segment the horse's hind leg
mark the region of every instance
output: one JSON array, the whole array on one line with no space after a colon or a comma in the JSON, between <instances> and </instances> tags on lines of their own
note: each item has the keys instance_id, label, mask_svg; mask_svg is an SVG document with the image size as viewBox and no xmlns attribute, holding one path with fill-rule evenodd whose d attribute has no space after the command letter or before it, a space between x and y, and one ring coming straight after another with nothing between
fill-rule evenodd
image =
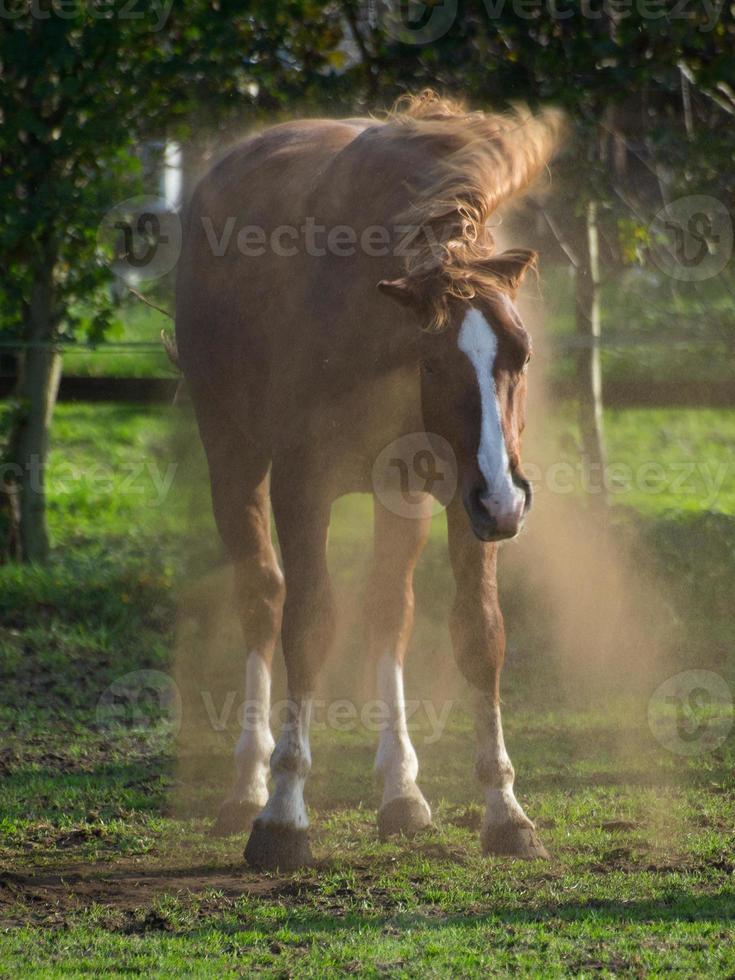
<instances>
[{"instance_id":1,"label":"horse's hind leg","mask_svg":"<svg viewBox=\"0 0 735 980\"><path fill-rule=\"evenodd\" d=\"M309 739L310 714L317 675L331 644L334 631L335 612L326 559L326 548L330 509L329 501L319 488L319 472L306 465L298 455L292 454L284 466L274 462L272 498L282 555L287 589L283 616L282 641L288 684L288 698L281 733L271 759L271 769L274 785L266 806L255 821L245 852L247 863L256 868L291 870L311 861L308 839L308 818L304 800L304 788L311 766Z\"/></svg>"},{"instance_id":2,"label":"horse's hind leg","mask_svg":"<svg viewBox=\"0 0 735 980\"><path fill-rule=\"evenodd\" d=\"M242 731L235 750L235 774L232 787L220 810L213 832L220 835L246 831L267 801L268 764L274 745L269 723L271 663L279 631L284 590L283 580L271 539L268 481L269 461L265 454L247 442L239 431L228 424L226 417L212 418L208 409L206 417L200 412L200 429L208 460L214 513L218 528L229 557L234 564L235 600L244 635L247 653L245 676L246 699L242 711Z\"/></svg>"},{"instance_id":3,"label":"horse's hind leg","mask_svg":"<svg viewBox=\"0 0 735 980\"><path fill-rule=\"evenodd\" d=\"M403 682L403 663L413 624L414 601L412 580L415 565L429 533L431 500L428 495L413 519L396 516L374 498L374 562L369 582L368 608L371 655L377 668L378 696L385 706L387 723L381 734L374 768L383 780L382 804L378 814L378 827L381 838L396 833L415 833L431 824L431 811L417 785L418 761L407 727Z\"/></svg>"}]
</instances>

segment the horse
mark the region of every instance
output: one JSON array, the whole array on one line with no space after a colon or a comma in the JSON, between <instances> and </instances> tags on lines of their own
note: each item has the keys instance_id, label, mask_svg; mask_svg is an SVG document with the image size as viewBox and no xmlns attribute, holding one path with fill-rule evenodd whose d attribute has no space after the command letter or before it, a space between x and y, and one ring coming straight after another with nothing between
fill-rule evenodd
<instances>
[{"instance_id":1,"label":"horse","mask_svg":"<svg viewBox=\"0 0 735 980\"><path fill-rule=\"evenodd\" d=\"M506 642L495 577L499 542L517 535L531 504L532 488L523 473L520 452L531 341L513 300L524 276L537 262L532 249L498 252L487 221L499 205L524 191L547 165L558 145L562 117L555 109L497 114L468 110L463 103L426 92L404 97L381 118L307 119L272 125L229 150L195 188L184 222L176 289L176 344L207 459L215 523L234 568L235 601L245 637L247 721L235 748L235 781L217 816L214 833L250 832L244 858L252 868L290 870L312 862L303 790L311 767L309 725L315 683L334 636L335 603L325 560L331 504L344 493L374 493L374 555L367 592L368 648L389 720L380 735L375 766L384 788L377 823L381 837L415 833L431 825L432 811L417 783L418 763L406 723L402 670L415 612L411 577L430 528L432 492L424 492L408 517L373 491L384 448L413 433L425 433L451 448L457 490L446 503L449 557L457 589L449 623L454 657L469 685L476 718L476 770L487 804L480 838L484 854L547 857L534 826L514 796L514 771L503 740L499 686ZM277 745L269 728L271 663L280 634L287 676L288 704ZM271 538L271 508L280 548L282 571Z\"/></svg>"}]
</instances>

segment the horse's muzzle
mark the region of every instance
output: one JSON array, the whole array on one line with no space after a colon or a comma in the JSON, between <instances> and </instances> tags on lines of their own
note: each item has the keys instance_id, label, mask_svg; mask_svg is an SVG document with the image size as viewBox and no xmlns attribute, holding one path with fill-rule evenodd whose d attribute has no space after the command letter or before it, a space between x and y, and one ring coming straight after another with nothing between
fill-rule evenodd
<instances>
[{"instance_id":1,"label":"horse's muzzle","mask_svg":"<svg viewBox=\"0 0 735 980\"><path fill-rule=\"evenodd\" d=\"M516 492L510 504L500 508L484 486L475 488L465 495L464 501L472 529L477 538L485 542L495 542L513 538L520 532L526 515L530 509L532 501L532 489L530 483L522 476L514 473L513 481Z\"/></svg>"}]
</instances>

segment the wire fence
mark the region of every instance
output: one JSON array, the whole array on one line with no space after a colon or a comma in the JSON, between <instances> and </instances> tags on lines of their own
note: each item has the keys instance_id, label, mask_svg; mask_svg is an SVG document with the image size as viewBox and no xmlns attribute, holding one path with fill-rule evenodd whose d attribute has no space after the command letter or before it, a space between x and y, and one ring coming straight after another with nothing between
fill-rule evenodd
<instances>
[{"instance_id":1,"label":"wire fence","mask_svg":"<svg viewBox=\"0 0 735 980\"><path fill-rule=\"evenodd\" d=\"M0 340L0 351L6 351L12 353L28 350L37 350L56 351L64 353L126 353L133 354L155 352L166 353L161 341L102 342L98 343L69 341L41 342L35 342L8 340Z\"/></svg>"},{"instance_id":2,"label":"wire fence","mask_svg":"<svg viewBox=\"0 0 735 980\"><path fill-rule=\"evenodd\" d=\"M553 349L561 351L595 348L606 350L628 349L637 347L644 348L681 349L721 349L729 351L735 350L735 335L732 339L663 335L651 336L611 334L598 338L576 335L553 336L546 339ZM18 340L0 340L0 352L16 353L27 350L37 350L56 351L66 354L78 353L82 354L109 353L121 354L166 353L161 340L145 341L113 341L93 342L73 341L33 342Z\"/></svg>"},{"instance_id":3,"label":"wire fence","mask_svg":"<svg viewBox=\"0 0 735 980\"><path fill-rule=\"evenodd\" d=\"M647 364L660 355L684 355L683 361L672 370L672 361L668 361L667 379L655 377L641 365L632 372L616 371L603 379L603 398L607 408L628 408L681 407L735 409L735 370L731 371L733 343L720 337L623 334L611 332L599 338L570 334L548 337L544 360L571 358L581 350L597 347L603 352L651 351ZM11 397L16 389L17 375L13 357L29 350L54 350L69 358L60 384L59 399L65 401L116 402L134 404L171 403L178 389L180 379L161 340L126 340L93 342L60 340L50 344L3 338L0 342L0 400ZM579 398L579 381L573 376L552 377L549 381L552 395L561 402ZM97 362L97 368L88 375L85 369L75 371L75 355L116 357L120 354L129 358L121 363ZM149 362L143 374L136 374L133 355L155 355L155 366ZM709 361L718 369L706 380L697 377ZM690 370L685 355L693 357L700 354L698 369Z\"/></svg>"}]
</instances>

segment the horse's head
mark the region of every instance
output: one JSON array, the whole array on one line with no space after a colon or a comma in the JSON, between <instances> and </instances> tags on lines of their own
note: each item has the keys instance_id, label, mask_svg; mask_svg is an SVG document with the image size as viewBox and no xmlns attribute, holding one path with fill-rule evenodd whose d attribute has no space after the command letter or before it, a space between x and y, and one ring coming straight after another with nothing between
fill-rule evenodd
<instances>
[{"instance_id":1,"label":"horse's head","mask_svg":"<svg viewBox=\"0 0 735 980\"><path fill-rule=\"evenodd\" d=\"M460 491L475 535L486 542L515 537L531 504L531 488L521 469L521 436L525 425L526 371L531 352L531 340L522 323L513 298L524 272L535 262L535 253L517 250L491 258L494 287L470 290L474 295L467 299L441 292L442 329L423 331L419 344L423 419L427 431L443 436L453 448L457 459ZM379 283L380 289L414 311L424 322L435 311L442 278L440 272L435 279L411 277Z\"/></svg>"}]
</instances>

